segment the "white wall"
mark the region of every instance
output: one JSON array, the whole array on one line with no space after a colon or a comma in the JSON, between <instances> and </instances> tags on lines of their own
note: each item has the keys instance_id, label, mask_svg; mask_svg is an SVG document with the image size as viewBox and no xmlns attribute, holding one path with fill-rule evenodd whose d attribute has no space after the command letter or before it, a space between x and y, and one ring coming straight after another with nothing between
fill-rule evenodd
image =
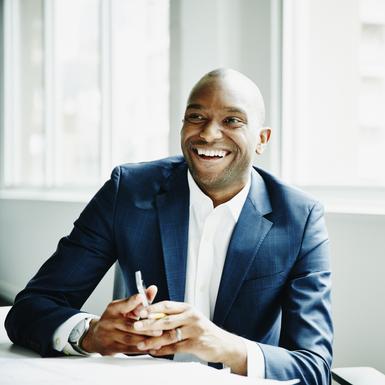
<instances>
[{"instance_id":1,"label":"white wall","mask_svg":"<svg viewBox=\"0 0 385 385\"><path fill-rule=\"evenodd\" d=\"M329 213L326 217L332 247L333 291L333 317L335 325L335 355L334 366L372 366L385 373L385 286L384 282L385 262L385 215L379 215L333 214Z\"/></svg>"},{"instance_id":2,"label":"white wall","mask_svg":"<svg viewBox=\"0 0 385 385\"><path fill-rule=\"evenodd\" d=\"M195 81L207 71L220 66L229 66L243 71L259 84L268 106L267 123L275 126L278 120L273 103L277 96L276 81L272 75L274 65L274 42L271 38L272 23L278 22L272 12L277 2L268 0L210 0L172 0L171 103L171 123L173 133L170 138L171 153L179 152L179 131L183 108L188 91ZM385 372L384 330L385 318L383 273L385 269L385 216L348 215L344 214L327 214L327 220L332 244L334 276L334 317L336 330L335 341L335 366L362 365L374 366ZM24 285L46 258L55 250L58 238L69 232L74 221L85 204L74 203L0 199L0 294L12 298ZM84 307L91 312L100 313L112 295L112 272L109 272ZM274 156L278 147L278 138L273 138L273 148L259 164L265 167L274 168Z\"/></svg>"},{"instance_id":3,"label":"white wall","mask_svg":"<svg viewBox=\"0 0 385 385\"><path fill-rule=\"evenodd\" d=\"M65 202L55 202L24 200L16 200L0 199L0 295L12 301L15 294L21 290L42 264L55 250L59 239L71 231L73 222L79 215L85 204ZM112 297L112 285L113 271L109 271L84 306L88 311L100 314Z\"/></svg>"},{"instance_id":4,"label":"white wall","mask_svg":"<svg viewBox=\"0 0 385 385\"><path fill-rule=\"evenodd\" d=\"M170 73L171 85L171 104L170 119L171 125L170 148L171 154L180 153L179 136L186 101L191 88L203 75L211 70L221 67L233 68L242 72L255 81L264 96L267 107L266 116L266 125L277 126L280 118L276 111L279 90L272 69L278 66L279 58L276 54L279 42L273 27L280 19L278 0L175 0L171 0L172 7L171 20L171 69ZM260 166L275 167L277 151L267 151L259 161ZM273 131L273 140L271 146L278 150L279 144L279 139ZM273 17L271 12L277 8L277 14Z\"/></svg>"}]
</instances>

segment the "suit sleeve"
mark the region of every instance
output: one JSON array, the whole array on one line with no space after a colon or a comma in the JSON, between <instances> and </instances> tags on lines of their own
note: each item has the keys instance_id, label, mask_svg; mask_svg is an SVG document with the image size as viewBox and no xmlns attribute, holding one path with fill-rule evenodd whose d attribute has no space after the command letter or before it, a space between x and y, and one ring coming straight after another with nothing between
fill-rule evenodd
<instances>
[{"instance_id":1,"label":"suit sleeve","mask_svg":"<svg viewBox=\"0 0 385 385\"><path fill-rule=\"evenodd\" d=\"M282 300L282 323L279 347L259 343L265 358L266 378L278 379L282 380L287 379L299 378L302 384L322 385L331 383L330 372L332 357L332 347L333 329L332 325L330 293L331 289L331 275L329 263L329 243L321 205L316 203L310 212L305 227L300 251L290 275Z\"/></svg>"},{"instance_id":2,"label":"suit sleeve","mask_svg":"<svg viewBox=\"0 0 385 385\"><path fill-rule=\"evenodd\" d=\"M6 318L5 325L9 338L15 343L34 350L43 356L52 356L60 354L52 348L52 337L58 326L75 314L79 313L81 307L116 259L114 243L114 214L120 179L120 168L114 168L110 178L92 199L75 222L74 227L70 235L60 240L56 251L43 265L22 291L16 296L14 305Z\"/></svg>"}]
</instances>

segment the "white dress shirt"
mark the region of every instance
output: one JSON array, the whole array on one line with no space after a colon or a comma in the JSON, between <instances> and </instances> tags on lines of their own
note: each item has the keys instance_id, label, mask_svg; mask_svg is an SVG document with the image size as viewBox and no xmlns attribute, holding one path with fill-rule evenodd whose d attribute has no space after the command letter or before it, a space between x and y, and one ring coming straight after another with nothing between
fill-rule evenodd
<instances>
[{"instance_id":1,"label":"white dress shirt","mask_svg":"<svg viewBox=\"0 0 385 385\"><path fill-rule=\"evenodd\" d=\"M240 214L250 188L250 178L242 190L230 200L214 208L212 200L202 192L188 170L188 182L190 193L188 248L185 293L185 302L189 303L204 314L208 318L212 320L224 264L231 236ZM67 354L78 354L67 341L71 331L82 319L91 316L87 314L81 313L70 318L57 328L53 336L54 348ZM247 367L248 377L264 378L265 368L264 356L261 349L257 343L244 339L247 350ZM173 359L180 361L201 361L192 355L177 353Z\"/></svg>"}]
</instances>

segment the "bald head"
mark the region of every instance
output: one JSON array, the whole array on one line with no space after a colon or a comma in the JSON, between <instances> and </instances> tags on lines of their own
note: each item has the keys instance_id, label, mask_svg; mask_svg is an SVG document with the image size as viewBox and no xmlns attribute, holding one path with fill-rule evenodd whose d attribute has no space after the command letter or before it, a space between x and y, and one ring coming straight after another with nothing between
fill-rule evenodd
<instances>
[{"instance_id":1,"label":"bald head","mask_svg":"<svg viewBox=\"0 0 385 385\"><path fill-rule=\"evenodd\" d=\"M195 95L199 93L202 89L207 88L211 89L216 88L216 89L225 87L237 91L245 100L256 113L258 117L258 125L262 126L265 119L265 107L262 95L256 84L249 78L236 70L224 68L220 68L209 72L202 77L195 85L191 91L188 98L188 104L193 100Z\"/></svg>"}]
</instances>

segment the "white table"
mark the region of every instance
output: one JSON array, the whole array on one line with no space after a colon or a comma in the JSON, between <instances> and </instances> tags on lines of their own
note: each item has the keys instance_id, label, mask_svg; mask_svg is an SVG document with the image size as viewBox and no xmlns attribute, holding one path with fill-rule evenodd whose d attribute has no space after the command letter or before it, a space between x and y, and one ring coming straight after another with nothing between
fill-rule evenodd
<instances>
[{"instance_id":1,"label":"white table","mask_svg":"<svg viewBox=\"0 0 385 385\"><path fill-rule=\"evenodd\" d=\"M124 355L119 355L112 357L76 357L42 358L34 352L12 344L8 337L4 328L4 321L10 307L0 307L0 385L78 385L121 384L148 385L187 385L191 384L230 385L243 385L250 384L257 385L282 384L282 382L263 380L258 381L235 375L196 363L179 363L168 360L151 358L150 356L128 357Z\"/></svg>"}]
</instances>

